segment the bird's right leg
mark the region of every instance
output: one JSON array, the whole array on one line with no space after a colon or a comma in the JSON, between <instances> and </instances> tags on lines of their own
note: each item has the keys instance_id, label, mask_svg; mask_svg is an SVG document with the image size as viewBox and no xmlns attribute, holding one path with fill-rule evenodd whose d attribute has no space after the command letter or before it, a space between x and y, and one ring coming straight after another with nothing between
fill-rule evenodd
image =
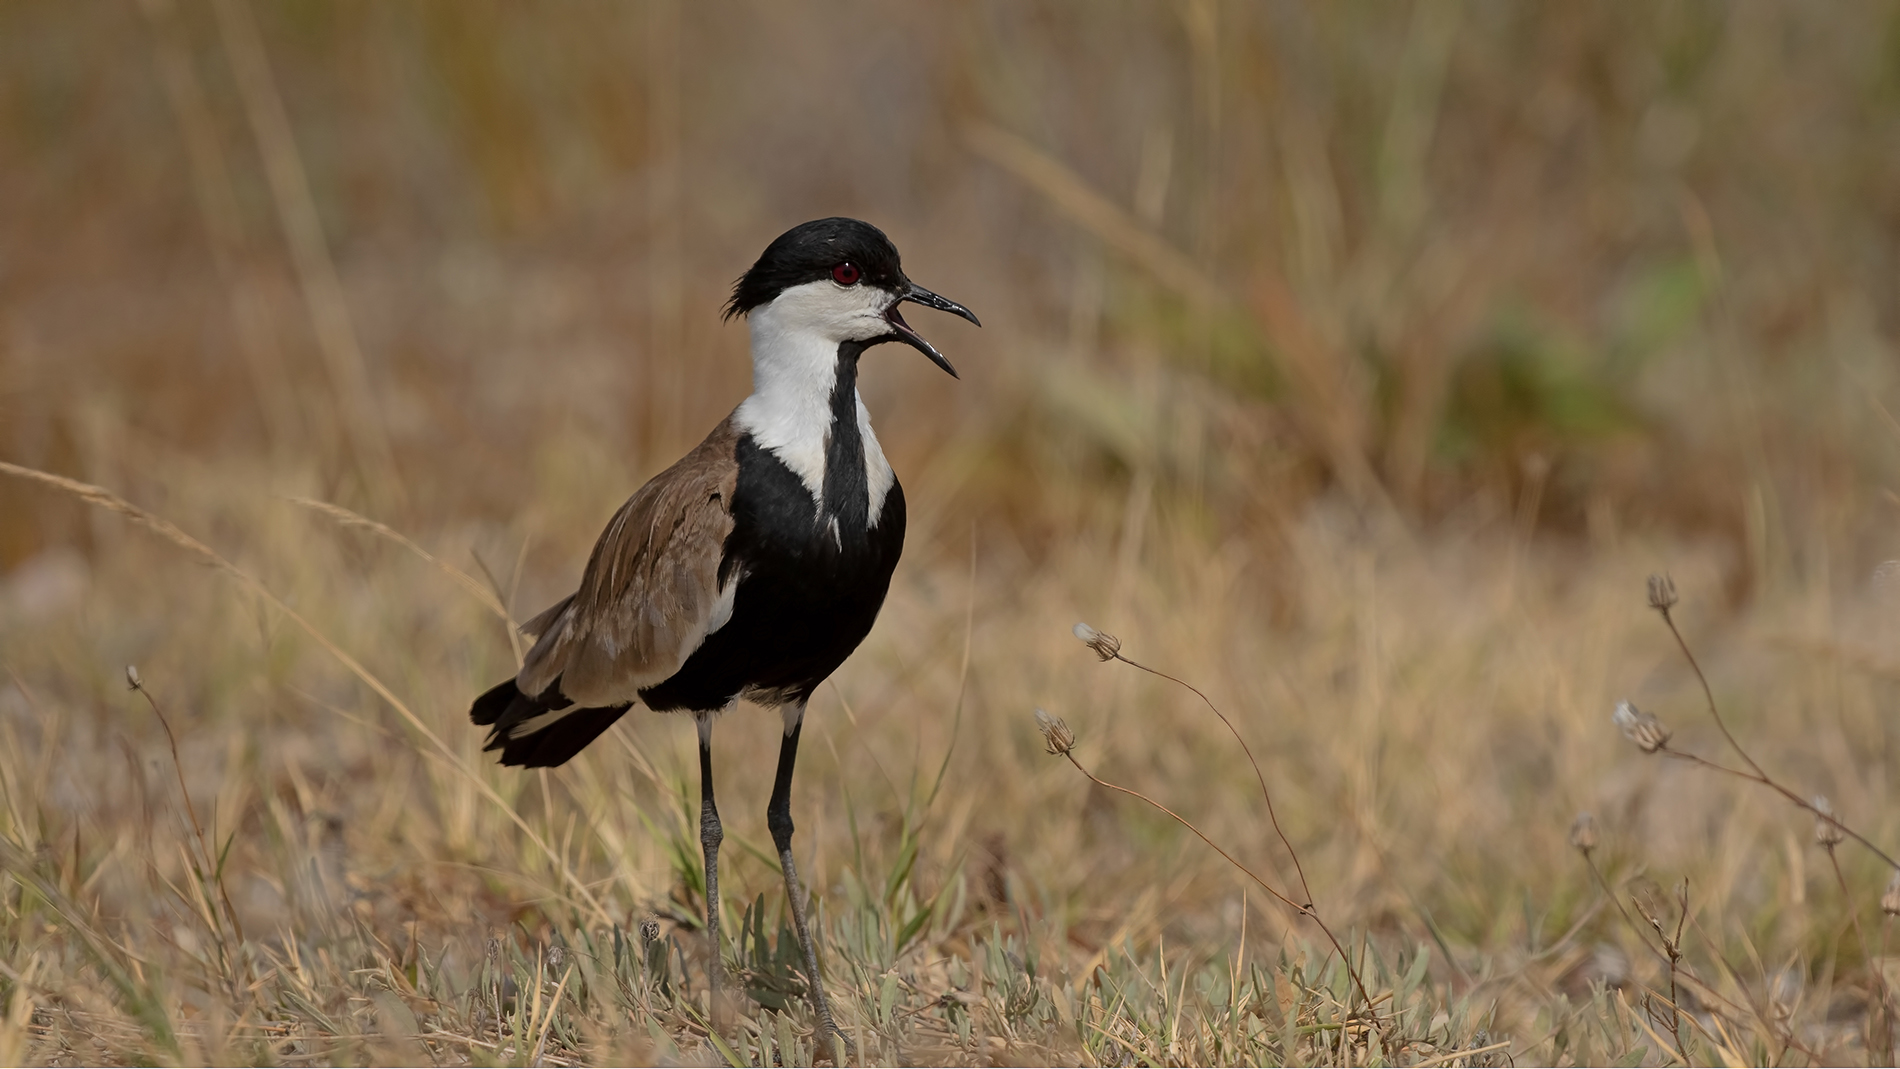
<instances>
[{"instance_id":1,"label":"bird's right leg","mask_svg":"<svg viewBox=\"0 0 1900 1069\"><path fill-rule=\"evenodd\" d=\"M709 1000L709 1010L716 1028L723 1027L725 1014L723 995L724 970L720 934L720 907L718 876L718 851L723 838L723 832L715 801L710 746L713 717L712 712L701 712L695 716L698 735L702 798L700 814L700 840L703 848L707 916Z\"/></svg>"},{"instance_id":2,"label":"bird's right leg","mask_svg":"<svg viewBox=\"0 0 1900 1069\"><path fill-rule=\"evenodd\" d=\"M786 726L768 812L768 826L779 854L789 902L809 981L812 1004L819 1019L819 1032L828 1038L834 1035L845 1044L848 1054L852 1045L850 1039L836 1026L825 995L814 945L809 929L805 902L802 896L791 846L794 826L790 811L790 790L805 706L801 703L780 709Z\"/></svg>"}]
</instances>

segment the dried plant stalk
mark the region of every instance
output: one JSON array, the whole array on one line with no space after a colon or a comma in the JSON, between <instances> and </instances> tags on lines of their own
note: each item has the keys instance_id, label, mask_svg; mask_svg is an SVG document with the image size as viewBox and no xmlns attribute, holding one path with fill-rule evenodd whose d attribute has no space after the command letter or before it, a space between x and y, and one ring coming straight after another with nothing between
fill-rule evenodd
<instances>
[{"instance_id":1,"label":"dried plant stalk","mask_svg":"<svg viewBox=\"0 0 1900 1069\"><path fill-rule=\"evenodd\" d=\"M87 503L125 516L237 581L286 616L388 704L454 768L465 777L536 845L568 883L571 889L602 923L612 925L616 919L578 876L565 859L479 775L469 768L456 752L378 677L260 582L165 519L148 512L95 485L1 461L0 472L59 489Z\"/></svg>"},{"instance_id":2,"label":"dried plant stalk","mask_svg":"<svg viewBox=\"0 0 1900 1069\"><path fill-rule=\"evenodd\" d=\"M1073 753L1076 738L1064 721L1038 709L1036 718L1050 754L1064 757L1086 777L1097 786L1135 798L1163 813L1197 836L1224 859L1272 896L1299 914L1313 920L1339 954L1372 1019L1376 1022L1378 1017L1374 1002L1347 953L1336 937L1318 916L1313 907L1295 902L1234 857L1191 822L1163 804L1144 793L1101 779L1080 763Z\"/></svg>"}]
</instances>

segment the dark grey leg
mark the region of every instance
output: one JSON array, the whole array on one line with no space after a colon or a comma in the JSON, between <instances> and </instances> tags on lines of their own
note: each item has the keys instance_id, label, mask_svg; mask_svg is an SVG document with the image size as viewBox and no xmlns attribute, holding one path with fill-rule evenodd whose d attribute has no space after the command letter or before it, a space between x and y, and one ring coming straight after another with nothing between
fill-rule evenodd
<instances>
[{"instance_id":1,"label":"dark grey leg","mask_svg":"<svg viewBox=\"0 0 1900 1069\"><path fill-rule=\"evenodd\" d=\"M702 802L700 816L700 838L703 850L705 871L708 944L709 1008L715 1027L724 1027L723 987L724 971L721 947L718 872L718 851L723 838L723 832L715 801L710 746L712 714L704 712L696 717L699 740L699 756L702 785Z\"/></svg>"},{"instance_id":2,"label":"dark grey leg","mask_svg":"<svg viewBox=\"0 0 1900 1069\"><path fill-rule=\"evenodd\" d=\"M836 1026L825 995L814 945L809 930L804 900L801 896L791 845L794 828L790 810L790 791L804 709L802 704L780 710L788 727L782 743L773 790L768 808L768 826L779 854L788 897L810 984L811 1002L818 1017L820 1032L827 1037L835 1036L849 1048L850 1040Z\"/></svg>"}]
</instances>

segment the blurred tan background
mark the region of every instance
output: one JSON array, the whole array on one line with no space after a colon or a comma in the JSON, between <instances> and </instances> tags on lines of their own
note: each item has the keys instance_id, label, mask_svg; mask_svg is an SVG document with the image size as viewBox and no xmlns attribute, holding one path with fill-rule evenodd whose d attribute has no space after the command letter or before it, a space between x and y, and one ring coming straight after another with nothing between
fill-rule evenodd
<instances>
[{"instance_id":1,"label":"blurred tan background","mask_svg":"<svg viewBox=\"0 0 1900 1069\"><path fill-rule=\"evenodd\" d=\"M984 518L1037 549L1134 480L1205 519L1210 537L1256 540L1329 495L1388 505L1423 532L1521 511L1539 534L1569 539L1664 531L1722 543L1732 598L1813 552L1824 514L1876 530L1892 517L1867 489L1892 473L1894 434L1874 404L1889 390L1895 160L1887 122L1896 85L1888 8L1670 4L1546 11L1509 5L1305 6L1182 4L741 5L281 5L254 13L267 89L248 98L216 19L205 5L11 4L4 17L4 448L9 459L127 485L113 458L127 439L145 456L266 463L320 497L369 501L366 465L411 515L510 518L539 459L581 445L647 472L688 444L745 390L744 333L715 314L729 283L782 228L822 213L855 213L888 229L918 278L979 308L987 330L932 323L968 374L951 384L901 354L884 353L866 388L913 481L943 463L961 479L927 506ZM340 309L305 287L255 121L273 80L287 123L263 144L290 147L340 286ZM88 537L64 509L5 486L0 566ZM312 321L341 315L346 339L322 345Z\"/></svg>"},{"instance_id":2,"label":"blurred tan background","mask_svg":"<svg viewBox=\"0 0 1900 1069\"><path fill-rule=\"evenodd\" d=\"M1124 636L1131 655L1203 683L1251 736L1324 906L1342 923L1489 961L1568 928L1594 890L1562 841L1572 813L1596 808L1628 865L1693 876L1718 929L1775 953L1850 956L1800 820L1736 785L1641 759L1607 724L1615 697L1653 701L1687 741L1717 754L1690 677L1640 598L1646 573L1669 570L1738 730L1805 789L1826 790L1877 833L1892 832L1894 573L1900 478L1900 6L1889 4L1130 3L146 3L0 5L0 459L103 485L177 523L258 577L397 689L470 770L484 767L465 702L511 669L507 633L439 571L283 499L328 500L388 524L495 589L517 619L566 592L611 508L737 404L748 388L745 328L718 318L731 283L781 230L822 214L855 214L887 230L916 280L977 310L983 330L921 311L911 319L963 372L954 382L899 346L868 358L864 395L913 506L906 559L878 630L815 708L832 733L801 771L799 829L823 883L871 864L960 731L918 880L966 882L1002 922L1058 925L1080 960L1118 939L1230 942L1241 915L1231 872L1042 756L1028 716L1037 704L1070 718L1097 768L1167 797L1262 859L1278 850L1248 806L1253 775L1192 698L1095 664L1066 634L1077 618ZM108 912L140 913L137 799L164 787L163 736L119 682L129 662L169 701L196 780L256 878L236 907L263 929L299 916L297 850L360 874L353 901L393 925L420 912L440 937L564 900L555 870L440 755L272 610L116 518L17 479L0 484L0 714L17 769L14 832L71 850ZM674 895L658 815L691 733L654 719L551 778L479 772L556 839L583 814L571 857L618 917ZM722 736L740 827L760 813L773 733L747 711ZM1522 1032L1575 959L1558 958L1527 991ZM771 867L739 861L736 893L771 892ZM1872 895L1887 877L1874 865L1849 872ZM1269 908L1269 944L1298 927ZM655 756L629 786L628 749Z\"/></svg>"}]
</instances>

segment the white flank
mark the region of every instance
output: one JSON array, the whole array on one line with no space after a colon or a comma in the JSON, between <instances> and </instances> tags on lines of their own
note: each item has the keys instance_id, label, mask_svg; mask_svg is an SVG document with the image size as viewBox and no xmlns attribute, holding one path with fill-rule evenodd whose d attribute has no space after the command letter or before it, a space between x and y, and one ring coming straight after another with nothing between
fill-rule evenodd
<instances>
[{"instance_id":1,"label":"white flank","mask_svg":"<svg viewBox=\"0 0 1900 1069\"><path fill-rule=\"evenodd\" d=\"M885 498L895 481L894 472L872 430L869 413L860 395L857 400L857 414L864 449L868 491L868 506L869 526L875 527L878 523Z\"/></svg>"},{"instance_id":2,"label":"white flank","mask_svg":"<svg viewBox=\"0 0 1900 1069\"><path fill-rule=\"evenodd\" d=\"M707 623L704 636L709 636L718 631L730 621L734 608L740 575L735 571L720 590ZM686 658L682 657L682 665Z\"/></svg>"}]
</instances>

